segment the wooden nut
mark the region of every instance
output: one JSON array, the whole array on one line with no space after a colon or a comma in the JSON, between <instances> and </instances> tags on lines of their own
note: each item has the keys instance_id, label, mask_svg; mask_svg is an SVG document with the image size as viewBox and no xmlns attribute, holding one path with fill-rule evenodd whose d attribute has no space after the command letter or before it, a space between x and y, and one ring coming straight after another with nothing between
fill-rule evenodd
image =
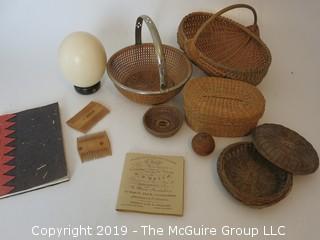
<instances>
[{"instance_id":1,"label":"wooden nut","mask_svg":"<svg viewBox=\"0 0 320 240\"><path fill-rule=\"evenodd\" d=\"M210 154L214 151L215 147L215 143L214 140L210 134L202 132L204 133L199 133L194 136L192 140L192 147L195 153L202 156L206 156Z\"/></svg>"}]
</instances>

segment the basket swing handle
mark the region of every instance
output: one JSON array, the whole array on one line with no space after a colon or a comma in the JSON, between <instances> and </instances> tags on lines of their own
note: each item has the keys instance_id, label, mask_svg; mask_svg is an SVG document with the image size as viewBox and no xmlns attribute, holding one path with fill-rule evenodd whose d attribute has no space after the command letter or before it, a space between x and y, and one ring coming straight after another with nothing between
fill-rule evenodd
<instances>
[{"instance_id":1,"label":"basket swing handle","mask_svg":"<svg viewBox=\"0 0 320 240\"><path fill-rule=\"evenodd\" d=\"M252 6L245 4L236 4L229 6L217 12L215 15L220 16L224 13L231 10L238 8L246 8L252 11L254 18L254 25L258 24L257 23L257 14L255 10Z\"/></svg>"},{"instance_id":2,"label":"basket swing handle","mask_svg":"<svg viewBox=\"0 0 320 240\"><path fill-rule=\"evenodd\" d=\"M141 37L143 21L145 22L150 32L152 37L158 64L159 73L160 79L160 90L164 90L167 86L167 82L165 78L165 71L166 73L165 64L165 57L164 53L160 36L158 31L154 23L151 19L151 18L146 15L142 15L137 18L135 30L135 37L136 45L141 45L142 43Z\"/></svg>"},{"instance_id":3,"label":"basket swing handle","mask_svg":"<svg viewBox=\"0 0 320 240\"><path fill-rule=\"evenodd\" d=\"M257 25L257 14L255 10L252 6L245 4L236 4L229 6L219 11L215 14L212 15L198 30L193 39L194 39L194 43L195 42L201 33L207 26L210 22L214 21L215 19L223 14L228 11L238 8L246 8L252 11L254 18L254 22L253 26ZM261 42L261 39L255 34L250 30L244 27L242 30L249 34L252 37L259 42Z\"/></svg>"}]
</instances>

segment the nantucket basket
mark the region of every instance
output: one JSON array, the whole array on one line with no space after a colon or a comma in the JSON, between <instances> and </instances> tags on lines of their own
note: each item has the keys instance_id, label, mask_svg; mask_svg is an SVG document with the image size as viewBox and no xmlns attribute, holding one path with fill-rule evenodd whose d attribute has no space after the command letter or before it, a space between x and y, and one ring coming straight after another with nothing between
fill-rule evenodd
<instances>
[{"instance_id":1,"label":"nantucket basket","mask_svg":"<svg viewBox=\"0 0 320 240\"><path fill-rule=\"evenodd\" d=\"M162 44L159 34L153 22L150 17L143 15L138 18L136 24L136 44L123 49L115 53L109 60L107 64L107 71L110 78L119 91L126 97L135 102L145 104L159 104L167 101L179 93L192 74L192 66L188 58L178 49ZM149 28L154 43L141 44L141 33L143 20Z\"/></svg>"},{"instance_id":2,"label":"nantucket basket","mask_svg":"<svg viewBox=\"0 0 320 240\"><path fill-rule=\"evenodd\" d=\"M263 115L265 108L265 100L261 92L254 86L244 82L240 81L214 77L201 77L189 81L185 86L183 92L185 115L186 113L186 121L193 130L197 132L206 132L214 136L223 137L239 137L249 134L252 129L256 127L258 121Z\"/></svg>"},{"instance_id":3,"label":"nantucket basket","mask_svg":"<svg viewBox=\"0 0 320 240\"><path fill-rule=\"evenodd\" d=\"M200 68L209 75L245 81L251 84L256 85L260 83L266 74L271 63L271 53L266 45L259 36L259 29L257 23L257 14L253 7L245 4L236 4L223 9L215 14L200 12L194 12L184 17L179 26L178 33L178 42L180 46L186 53L189 58ZM228 18L221 16L224 13L235 8L248 8L253 12L254 18L254 24L250 26L246 27Z\"/></svg>"}]
</instances>

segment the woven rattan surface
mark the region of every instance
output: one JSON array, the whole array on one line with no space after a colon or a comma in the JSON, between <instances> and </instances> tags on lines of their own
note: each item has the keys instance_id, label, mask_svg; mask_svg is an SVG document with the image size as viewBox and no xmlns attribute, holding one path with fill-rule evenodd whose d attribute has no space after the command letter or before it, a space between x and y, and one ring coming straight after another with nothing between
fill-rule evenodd
<instances>
[{"instance_id":1,"label":"woven rattan surface","mask_svg":"<svg viewBox=\"0 0 320 240\"><path fill-rule=\"evenodd\" d=\"M318 155L316 151L310 143L304 138L296 132L292 130L281 125L275 124L264 124L259 126L253 131L253 135L254 143L258 151L267 159L274 164L283 169L294 174L309 174L314 172L318 169L319 165L319 159Z\"/></svg>"},{"instance_id":2,"label":"woven rattan surface","mask_svg":"<svg viewBox=\"0 0 320 240\"><path fill-rule=\"evenodd\" d=\"M190 62L182 52L172 47L163 44L163 46L166 62L166 70L167 90L160 94L159 77L159 72L157 60L153 44L142 44L140 45L134 45L123 49L114 54L109 60L107 66L108 73L111 78L119 84L124 86L128 89L121 88L120 92L131 100L139 103L150 104L157 104L165 102L176 95L182 88L191 75L192 69ZM140 94L129 90L130 89L144 91L148 91L148 94Z\"/></svg>"},{"instance_id":3,"label":"woven rattan surface","mask_svg":"<svg viewBox=\"0 0 320 240\"><path fill-rule=\"evenodd\" d=\"M292 187L292 174L289 173L277 167L262 157L257 151L252 143L246 142L242 142L233 144L224 149L222 153L220 154L217 165L218 174L224 186L231 195L243 203L250 206L260 208L272 205L280 201L288 194Z\"/></svg>"},{"instance_id":4,"label":"woven rattan surface","mask_svg":"<svg viewBox=\"0 0 320 240\"><path fill-rule=\"evenodd\" d=\"M158 137L169 137L174 135L181 127L183 123L184 119L182 113L175 107L162 105L164 106L158 106L150 108L144 115L143 120L144 125L147 131L152 134Z\"/></svg>"},{"instance_id":5,"label":"woven rattan surface","mask_svg":"<svg viewBox=\"0 0 320 240\"><path fill-rule=\"evenodd\" d=\"M214 136L233 137L246 135L256 126L258 121L263 115L265 107L265 100L261 92L255 87L245 82L215 77L200 77L202 78L191 79L186 85L183 92L184 106L187 122L194 131L201 132L207 132Z\"/></svg>"},{"instance_id":6,"label":"woven rattan surface","mask_svg":"<svg viewBox=\"0 0 320 240\"><path fill-rule=\"evenodd\" d=\"M209 75L241 80L256 85L260 83L266 74L271 63L271 54L268 48L259 36L259 29L256 22L256 12L252 7L242 4L237 4L226 8L215 14L200 12L194 12L184 17L179 26L178 33L178 42L180 46L191 60ZM223 13L235 8L241 8L245 7L253 11L255 18L255 23L248 28L228 18L220 16Z\"/></svg>"}]
</instances>

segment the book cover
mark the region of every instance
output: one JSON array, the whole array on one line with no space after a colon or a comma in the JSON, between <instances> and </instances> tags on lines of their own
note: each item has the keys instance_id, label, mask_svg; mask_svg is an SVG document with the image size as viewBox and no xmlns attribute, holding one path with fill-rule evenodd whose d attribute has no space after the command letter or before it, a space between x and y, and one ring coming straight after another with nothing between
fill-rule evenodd
<instances>
[{"instance_id":1,"label":"book cover","mask_svg":"<svg viewBox=\"0 0 320 240\"><path fill-rule=\"evenodd\" d=\"M0 115L0 198L2 198L29 191L55 184L68 180L67 168L64 151L58 102L50 105L20 112L13 114Z\"/></svg>"}]
</instances>

